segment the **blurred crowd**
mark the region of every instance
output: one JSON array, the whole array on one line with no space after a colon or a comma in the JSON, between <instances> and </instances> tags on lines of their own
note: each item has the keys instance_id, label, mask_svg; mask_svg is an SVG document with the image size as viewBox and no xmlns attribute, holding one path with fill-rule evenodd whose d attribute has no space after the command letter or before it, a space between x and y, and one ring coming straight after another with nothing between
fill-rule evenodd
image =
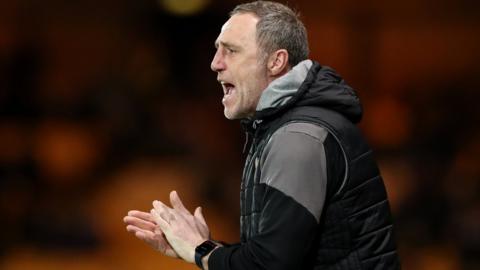
<instances>
[{"instance_id":1,"label":"blurred crowd","mask_svg":"<svg viewBox=\"0 0 480 270\"><path fill-rule=\"evenodd\" d=\"M161 256L126 232L121 218L131 209L149 210L154 199L167 200L169 191L177 190L190 208L202 205L214 239L238 242L239 188L243 156L244 135L238 122L225 120L221 103L221 89L209 67L214 51L213 43L229 11L239 1L182 1L196 7L189 13L172 9L166 1L15 1L0 1L0 213L0 269L10 270L77 269L197 269L192 265ZM365 115L361 127L375 151L389 193L403 269L480 269L480 111L477 102L480 97L480 22L476 15L480 5L471 1L399 1L386 4L379 1L360 5L354 1L321 4L304 0L289 3L302 12L309 34L313 58L338 70L357 91L364 104Z\"/></svg>"}]
</instances>

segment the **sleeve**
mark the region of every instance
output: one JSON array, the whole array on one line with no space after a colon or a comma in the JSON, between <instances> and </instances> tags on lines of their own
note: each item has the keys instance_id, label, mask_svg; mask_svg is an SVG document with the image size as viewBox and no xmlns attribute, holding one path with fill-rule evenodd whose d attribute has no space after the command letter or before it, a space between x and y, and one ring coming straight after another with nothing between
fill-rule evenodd
<instances>
[{"instance_id":1,"label":"sleeve","mask_svg":"<svg viewBox=\"0 0 480 270\"><path fill-rule=\"evenodd\" d=\"M266 146L260 162L262 173L260 182L265 185L265 190L262 209L259 222L259 233L241 245L219 248L212 253L209 259L209 270L272 269L278 270L287 269L300 269L308 256L317 232L326 192L327 177L325 149L323 143L328 134L323 128L309 124L302 124L307 126L288 126L276 132Z\"/></svg>"}]
</instances>

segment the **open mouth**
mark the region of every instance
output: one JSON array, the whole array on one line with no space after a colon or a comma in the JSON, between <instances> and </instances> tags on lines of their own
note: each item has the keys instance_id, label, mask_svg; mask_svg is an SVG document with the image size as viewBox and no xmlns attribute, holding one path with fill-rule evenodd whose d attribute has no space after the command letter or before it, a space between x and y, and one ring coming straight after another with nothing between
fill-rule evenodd
<instances>
[{"instance_id":1,"label":"open mouth","mask_svg":"<svg viewBox=\"0 0 480 270\"><path fill-rule=\"evenodd\" d=\"M229 96L233 91L235 87L233 84L225 82L221 82L223 90L225 96Z\"/></svg>"}]
</instances>

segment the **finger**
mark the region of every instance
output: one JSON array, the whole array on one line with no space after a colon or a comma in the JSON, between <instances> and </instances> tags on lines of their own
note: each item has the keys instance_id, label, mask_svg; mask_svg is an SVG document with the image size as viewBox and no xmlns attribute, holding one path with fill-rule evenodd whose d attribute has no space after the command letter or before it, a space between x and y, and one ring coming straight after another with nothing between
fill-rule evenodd
<instances>
[{"instance_id":1,"label":"finger","mask_svg":"<svg viewBox=\"0 0 480 270\"><path fill-rule=\"evenodd\" d=\"M143 230L139 228L137 228L137 229L134 234L136 234L134 235L142 240L147 241L153 241L155 236L153 232L147 230Z\"/></svg>"},{"instance_id":2,"label":"finger","mask_svg":"<svg viewBox=\"0 0 480 270\"><path fill-rule=\"evenodd\" d=\"M135 236L141 240L146 241L144 242L149 242L149 240L147 236L144 232L140 231L136 231L134 234Z\"/></svg>"},{"instance_id":3,"label":"finger","mask_svg":"<svg viewBox=\"0 0 480 270\"><path fill-rule=\"evenodd\" d=\"M153 222L153 219L150 213L136 210L132 210L128 212L128 216L130 216L138 218L152 222Z\"/></svg>"},{"instance_id":4,"label":"finger","mask_svg":"<svg viewBox=\"0 0 480 270\"><path fill-rule=\"evenodd\" d=\"M147 240L147 238L151 238L154 237L154 233L151 231L145 230L140 228L133 225L128 225L126 229L127 229L127 231L132 233L139 238L143 240Z\"/></svg>"},{"instance_id":5,"label":"finger","mask_svg":"<svg viewBox=\"0 0 480 270\"><path fill-rule=\"evenodd\" d=\"M130 216L126 216L125 218L124 216L124 222L130 225L133 225L143 229L148 229L146 230L154 231L155 227L156 227L156 223L155 223L134 217Z\"/></svg>"},{"instance_id":6,"label":"finger","mask_svg":"<svg viewBox=\"0 0 480 270\"><path fill-rule=\"evenodd\" d=\"M153 204L155 211L159 216L162 219L168 223L172 218L171 211L174 210L170 208L160 201L154 201Z\"/></svg>"},{"instance_id":7,"label":"finger","mask_svg":"<svg viewBox=\"0 0 480 270\"><path fill-rule=\"evenodd\" d=\"M164 220L159 214L158 212L153 209L152 208L151 213L152 215L158 225L163 232L165 233L170 231L170 227L169 223Z\"/></svg>"},{"instance_id":8,"label":"finger","mask_svg":"<svg viewBox=\"0 0 480 270\"><path fill-rule=\"evenodd\" d=\"M172 248L169 244L164 234L159 230L157 228L155 233L147 230L143 230L139 228L132 225L127 226L127 231L131 232L139 239L144 241L156 249L168 256L173 257L178 257L178 255Z\"/></svg>"},{"instance_id":9,"label":"finger","mask_svg":"<svg viewBox=\"0 0 480 270\"><path fill-rule=\"evenodd\" d=\"M196 218L202 223L206 226L206 222L202 212L202 208L201 207L197 207L194 213L195 218Z\"/></svg>"},{"instance_id":10,"label":"finger","mask_svg":"<svg viewBox=\"0 0 480 270\"><path fill-rule=\"evenodd\" d=\"M186 208L183 204L176 191L172 191L170 194L170 202L174 209L182 213L191 215L191 213Z\"/></svg>"},{"instance_id":11,"label":"finger","mask_svg":"<svg viewBox=\"0 0 480 270\"><path fill-rule=\"evenodd\" d=\"M137 232L137 231L141 230L141 229L133 225L128 225L126 228L127 231L133 233Z\"/></svg>"}]
</instances>

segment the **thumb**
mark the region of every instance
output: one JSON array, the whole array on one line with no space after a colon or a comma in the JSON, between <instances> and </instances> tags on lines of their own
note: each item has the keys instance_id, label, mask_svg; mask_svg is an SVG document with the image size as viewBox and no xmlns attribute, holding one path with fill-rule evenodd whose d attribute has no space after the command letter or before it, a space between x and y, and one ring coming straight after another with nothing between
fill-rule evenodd
<instances>
[{"instance_id":1,"label":"thumb","mask_svg":"<svg viewBox=\"0 0 480 270\"><path fill-rule=\"evenodd\" d=\"M160 228L161 231L165 232L169 231L169 225L153 208L150 212L153 217L154 220Z\"/></svg>"},{"instance_id":2,"label":"thumb","mask_svg":"<svg viewBox=\"0 0 480 270\"><path fill-rule=\"evenodd\" d=\"M197 207L194 212L194 215L199 221L205 225L206 225L206 222L202 212L202 208L201 207Z\"/></svg>"}]
</instances>

